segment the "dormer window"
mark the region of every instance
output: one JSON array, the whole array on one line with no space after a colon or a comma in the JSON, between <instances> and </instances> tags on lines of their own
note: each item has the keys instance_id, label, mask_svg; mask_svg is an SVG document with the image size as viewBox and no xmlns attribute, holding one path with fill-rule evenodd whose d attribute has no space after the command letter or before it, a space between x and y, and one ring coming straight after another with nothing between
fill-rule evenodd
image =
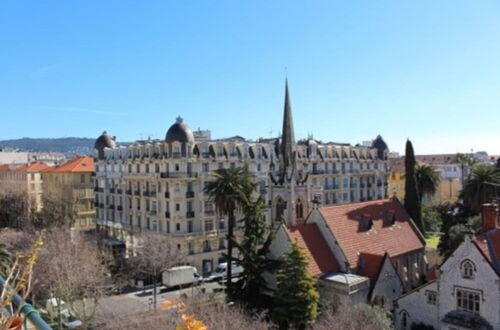
<instances>
[{"instance_id":1,"label":"dormer window","mask_svg":"<svg viewBox=\"0 0 500 330\"><path fill-rule=\"evenodd\" d=\"M474 264L470 260L466 260L462 262L461 266L461 270L462 278L469 279L473 279L476 268Z\"/></svg>"}]
</instances>

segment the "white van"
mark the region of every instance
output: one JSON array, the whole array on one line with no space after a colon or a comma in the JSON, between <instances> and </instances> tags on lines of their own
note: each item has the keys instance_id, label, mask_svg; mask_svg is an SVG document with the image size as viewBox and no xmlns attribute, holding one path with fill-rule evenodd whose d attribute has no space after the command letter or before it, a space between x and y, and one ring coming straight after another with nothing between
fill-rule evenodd
<instances>
[{"instance_id":1,"label":"white van","mask_svg":"<svg viewBox=\"0 0 500 330\"><path fill-rule=\"evenodd\" d=\"M162 282L165 287L169 288L183 285L198 284L202 281L201 277L198 273L196 268L192 266L180 266L169 269L162 274Z\"/></svg>"},{"instance_id":2,"label":"white van","mask_svg":"<svg viewBox=\"0 0 500 330\"><path fill-rule=\"evenodd\" d=\"M228 266L227 262L225 262L219 264L215 271L210 274L208 278L210 280L217 280L226 278L227 274L227 266ZM232 275L233 277L237 277L242 274L244 270L243 266L240 265L235 262L232 262Z\"/></svg>"}]
</instances>

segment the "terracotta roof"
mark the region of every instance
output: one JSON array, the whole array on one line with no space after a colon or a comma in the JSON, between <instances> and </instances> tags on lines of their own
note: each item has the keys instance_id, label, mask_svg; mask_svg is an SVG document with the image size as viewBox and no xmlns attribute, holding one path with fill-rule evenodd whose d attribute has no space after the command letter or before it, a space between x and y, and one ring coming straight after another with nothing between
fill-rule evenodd
<instances>
[{"instance_id":1,"label":"terracotta roof","mask_svg":"<svg viewBox=\"0 0 500 330\"><path fill-rule=\"evenodd\" d=\"M390 170L393 171L405 172L405 168L404 157L400 157L396 158L389 158L389 162Z\"/></svg>"},{"instance_id":2,"label":"terracotta roof","mask_svg":"<svg viewBox=\"0 0 500 330\"><path fill-rule=\"evenodd\" d=\"M288 234L292 240L296 241L298 245L302 248L309 262L308 267L309 273L314 276L335 271L339 269L339 265L333 254L331 252L328 246L316 224L302 224L287 229Z\"/></svg>"},{"instance_id":3,"label":"terracotta roof","mask_svg":"<svg viewBox=\"0 0 500 330\"><path fill-rule=\"evenodd\" d=\"M0 164L0 171L9 171L9 169L10 169L8 164Z\"/></svg>"},{"instance_id":4,"label":"terracotta roof","mask_svg":"<svg viewBox=\"0 0 500 330\"><path fill-rule=\"evenodd\" d=\"M386 252L392 257L424 248L424 243L423 239L410 220L406 212L397 200L389 199L322 207L320 211L337 240L351 267L358 268L361 254L383 256ZM394 225L391 224L391 215L394 215Z\"/></svg>"},{"instance_id":5,"label":"terracotta roof","mask_svg":"<svg viewBox=\"0 0 500 330\"><path fill-rule=\"evenodd\" d=\"M432 154L428 155L416 155L415 157L416 161L421 162L428 164L438 165L445 164L455 164L458 162L457 159L457 154Z\"/></svg>"},{"instance_id":6,"label":"terracotta roof","mask_svg":"<svg viewBox=\"0 0 500 330\"><path fill-rule=\"evenodd\" d=\"M46 164L41 162L34 162L36 163L32 163L24 165L20 167L16 168L16 171L23 172L42 172L46 170L46 169L51 167Z\"/></svg>"},{"instance_id":7,"label":"terracotta roof","mask_svg":"<svg viewBox=\"0 0 500 330\"><path fill-rule=\"evenodd\" d=\"M64 163L50 171L51 172L94 172L94 161L92 157L86 156L78 156Z\"/></svg>"},{"instance_id":8,"label":"terracotta roof","mask_svg":"<svg viewBox=\"0 0 500 330\"><path fill-rule=\"evenodd\" d=\"M359 266L357 272L358 276L359 275L365 276L370 278L370 283L375 284L377 278L381 267L384 260L384 255L379 255L368 253L361 253L358 262Z\"/></svg>"},{"instance_id":9,"label":"terracotta roof","mask_svg":"<svg viewBox=\"0 0 500 330\"><path fill-rule=\"evenodd\" d=\"M476 236L476 244L494 267L500 273L500 229L496 228Z\"/></svg>"}]
</instances>

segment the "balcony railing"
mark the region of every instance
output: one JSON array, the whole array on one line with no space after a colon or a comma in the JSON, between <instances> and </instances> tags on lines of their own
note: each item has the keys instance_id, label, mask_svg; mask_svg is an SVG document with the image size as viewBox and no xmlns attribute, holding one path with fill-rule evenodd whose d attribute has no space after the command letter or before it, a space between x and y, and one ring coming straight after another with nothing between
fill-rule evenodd
<instances>
[{"instance_id":1,"label":"balcony railing","mask_svg":"<svg viewBox=\"0 0 500 330\"><path fill-rule=\"evenodd\" d=\"M186 218L193 218L195 216L195 212L193 211L189 211L187 212L186 213Z\"/></svg>"},{"instance_id":2,"label":"balcony railing","mask_svg":"<svg viewBox=\"0 0 500 330\"><path fill-rule=\"evenodd\" d=\"M188 198L194 198L194 191L187 191L185 195L187 199Z\"/></svg>"},{"instance_id":3,"label":"balcony railing","mask_svg":"<svg viewBox=\"0 0 500 330\"><path fill-rule=\"evenodd\" d=\"M110 188L110 193L115 193L115 188Z\"/></svg>"},{"instance_id":4,"label":"balcony railing","mask_svg":"<svg viewBox=\"0 0 500 330\"><path fill-rule=\"evenodd\" d=\"M170 212L165 212L165 218L169 219L170 217Z\"/></svg>"},{"instance_id":5,"label":"balcony railing","mask_svg":"<svg viewBox=\"0 0 500 330\"><path fill-rule=\"evenodd\" d=\"M213 216L215 215L215 211L213 210L205 210L204 214L206 215L204 216Z\"/></svg>"},{"instance_id":6,"label":"balcony railing","mask_svg":"<svg viewBox=\"0 0 500 330\"><path fill-rule=\"evenodd\" d=\"M169 192L165 192L164 194L165 198L168 198L166 199L170 198L170 193Z\"/></svg>"},{"instance_id":7,"label":"balcony railing","mask_svg":"<svg viewBox=\"0 0 500 330\"><path fill-rule=\"evenodd\" d=\"M157 193L155 192L157 191L153 191L149 190L151 191L146 191L142 194L145 196L151 197L155 197Z\"/></svg>"},{"instance_id":8,"label":"balcony railing","mask_svg":"<svg viewBox=\"0 0 500 330\"><path fill-rule=\"evenodd\" d=\"M313 169L312 174L325 174L325 170L317 169Z\"/></svg>"},{"instance_id":9,"label":"balcony railing","mask_svg":"<svg viewBox=\"0 0 500 330\"><path fill-rule=\"evenodd\" d=\"M160 175L161 178L194 178L198 177L198 173L190 172L164 172L160 173Z\"/></svg>"},{"instance_id":10,"label":"balcony railing","mask_svg":"<svg viewBox=\"0 0 500 330\"><path fill-rule=\"evenodd\" d=\"M117 210L122 211L123 211L123 206L122 205L118 205L117 208Z\"/></svg>"}]
</instances>

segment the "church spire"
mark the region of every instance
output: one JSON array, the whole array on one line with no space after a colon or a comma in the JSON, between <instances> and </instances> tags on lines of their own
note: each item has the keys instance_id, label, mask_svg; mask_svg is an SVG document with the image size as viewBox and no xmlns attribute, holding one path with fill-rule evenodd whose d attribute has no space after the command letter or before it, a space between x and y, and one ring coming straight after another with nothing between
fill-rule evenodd
<instances>
[{"instance_id":1,"label":"church spire","mask_svg":"<svg viewBox=\"0 0 500 330\"><path fill-rule=\"evenodd\" d=\"M282 168L286 170L293 162L293 147L295 143L294 134L294 130L292 116L291 106L288 87L288 83L286 79L285 86L285 94L284 113L282 135L282 139L280 149L280 153Z\"/></svg>"}]
</instances>

